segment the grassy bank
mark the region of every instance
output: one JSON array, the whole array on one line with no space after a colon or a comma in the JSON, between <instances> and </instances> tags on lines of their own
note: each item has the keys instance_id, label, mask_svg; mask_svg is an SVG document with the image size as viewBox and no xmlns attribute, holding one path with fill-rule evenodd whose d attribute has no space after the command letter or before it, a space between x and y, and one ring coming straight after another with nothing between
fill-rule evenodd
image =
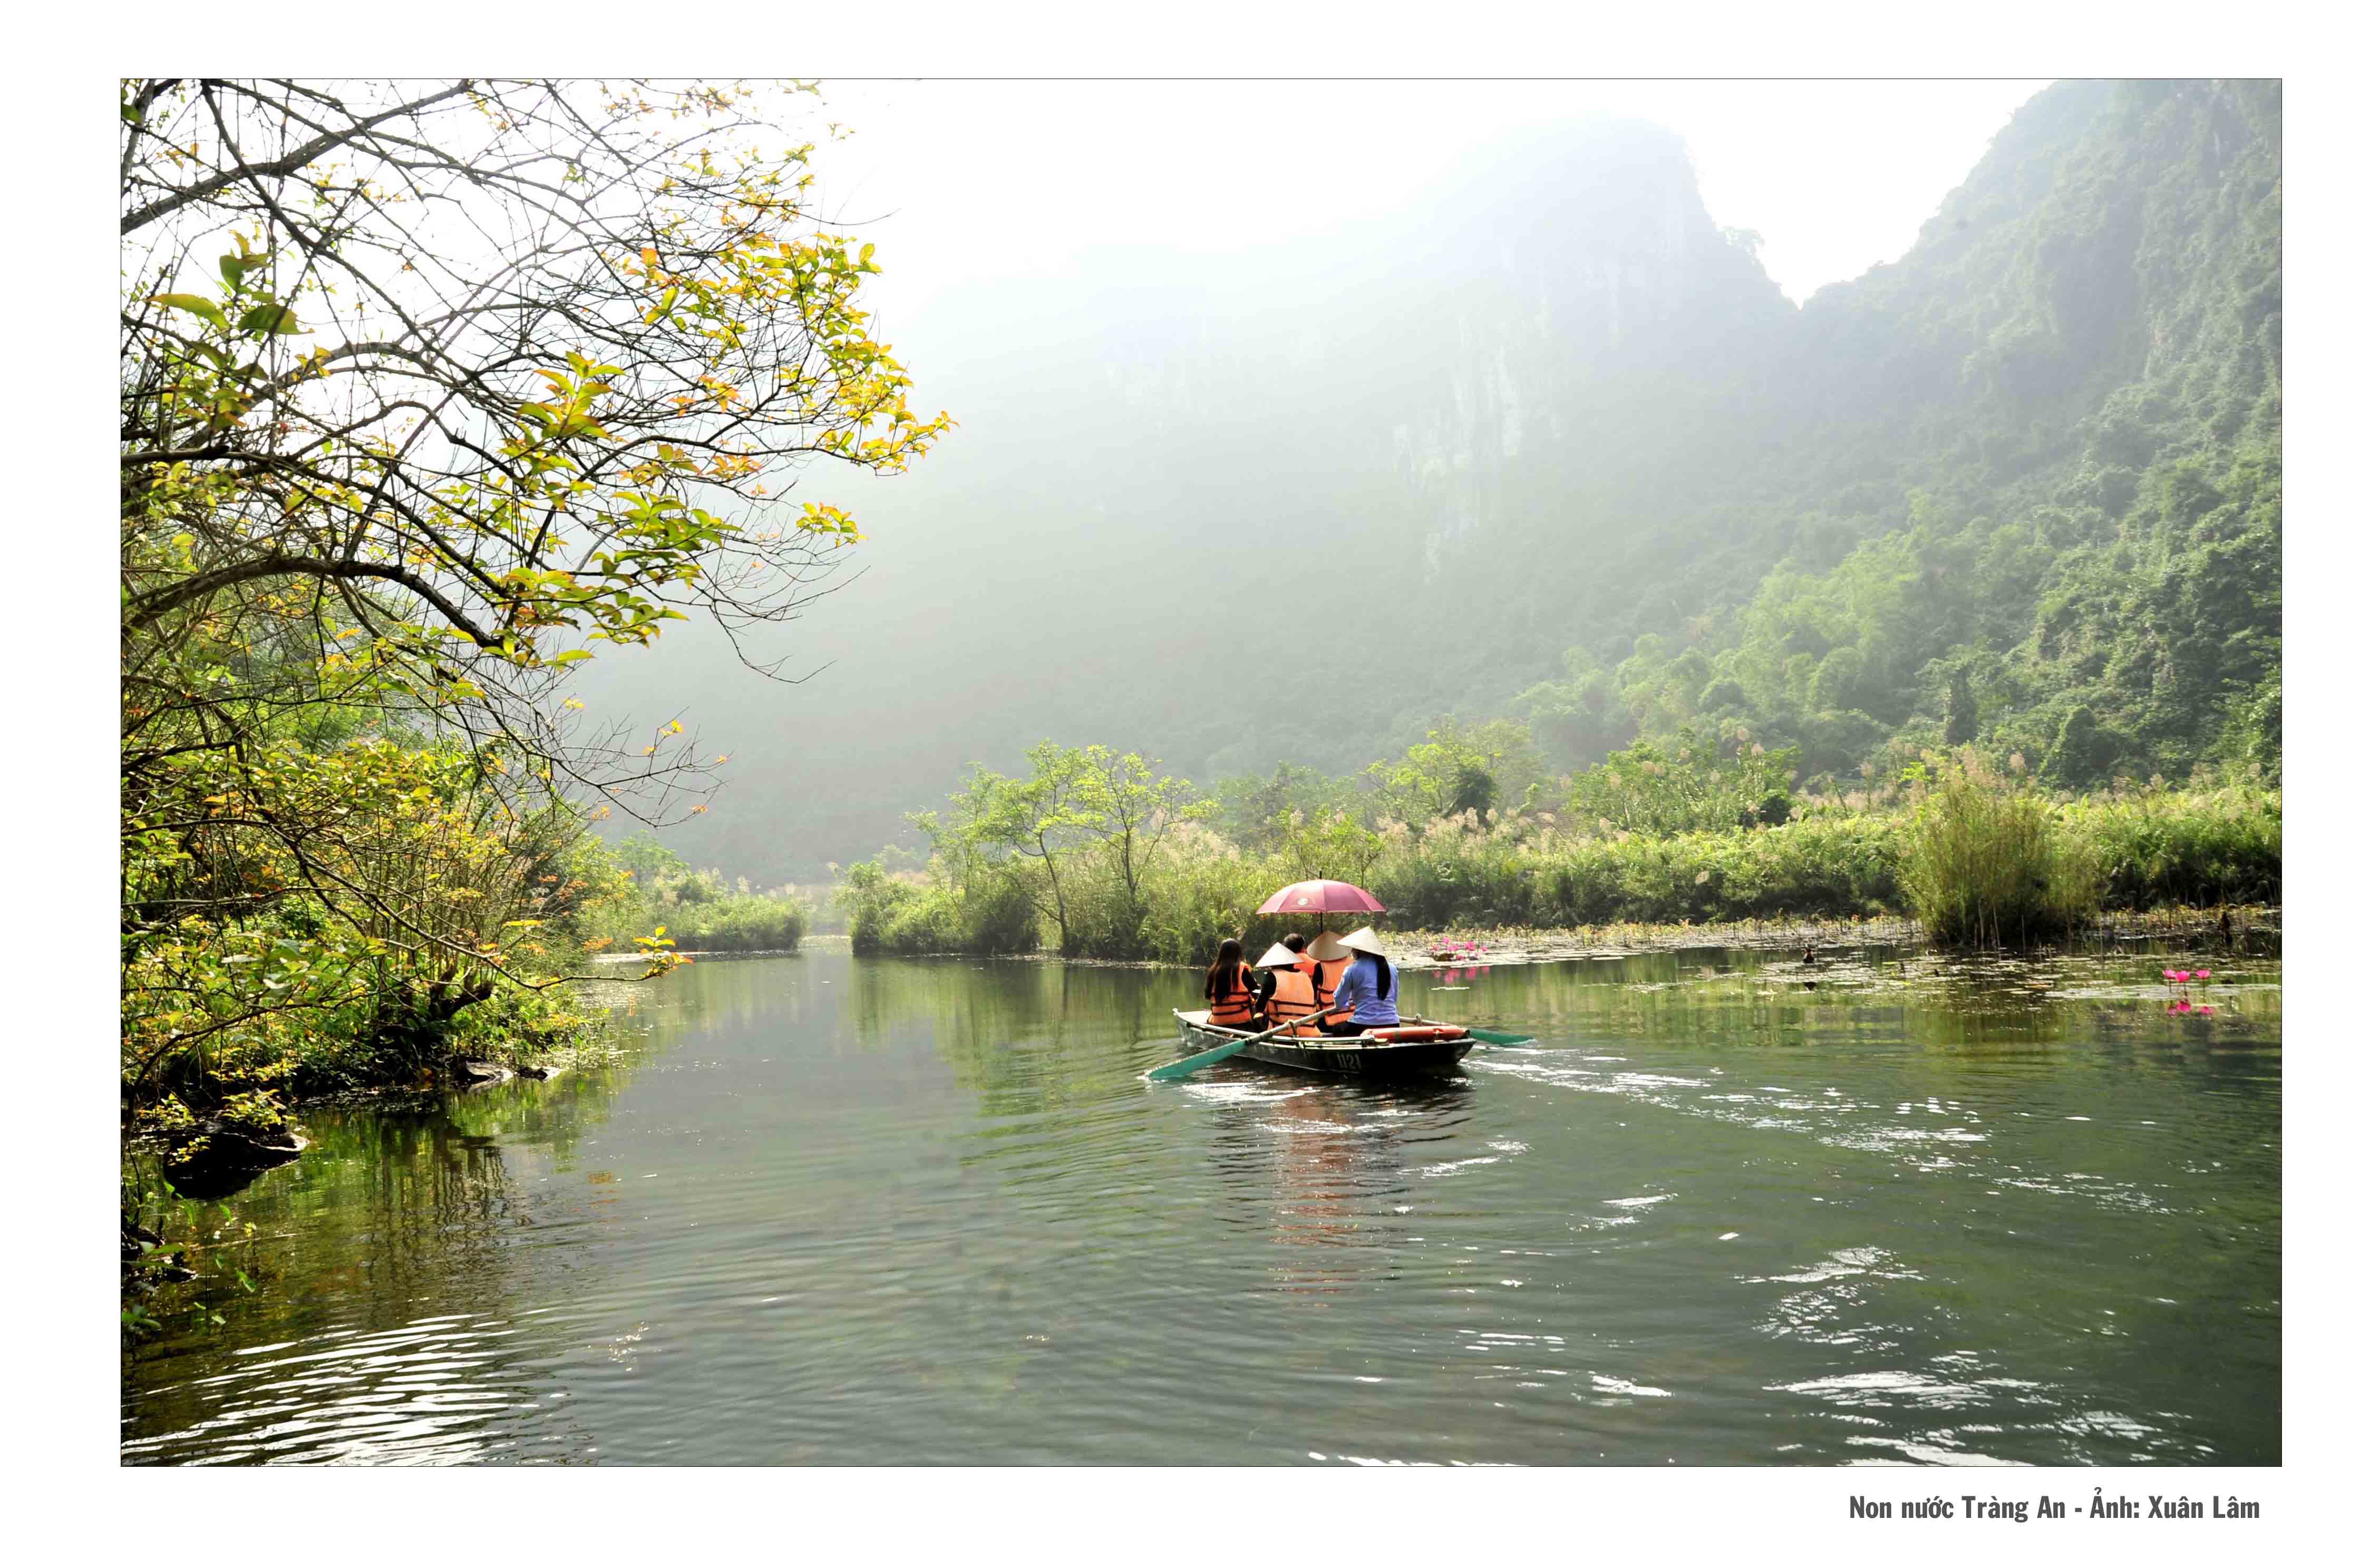
<instances>
[{"instance_id":1,"label":"grassy bank","mask_svg":"<svg viewBox=\"0 0 2380 1568\"><path fill-rule=\"evenodd\" d=\"M1559 931L1613 926L1905 918L1944 943L2052 940L2087 928L2103 911L2280 902L2281 805L2278 790L2246 782L2058 796L1967 759L1872 804L1803 801L1780 823L1662 835L1606 831L1551 811L1444 817L1421 830L1284 820L1280 846L1262 853L1233 845L1195 821L1167 827L1148 852L1130 893L1107 857L1087 851L1051 864L1015 858L894 875L869 862L852 868L836 896L850 916L855 952L1000 954L1057 949L1071 956L1204 964L1225 936L1267 940L1290 926L1248 914L1281 884L1319 875L1360 883L1390 907L1379 927L1405 933L1466 929ZM1046 911L1062 893L1068 917L1063 942Z\"/></svg>"}]
</instances>

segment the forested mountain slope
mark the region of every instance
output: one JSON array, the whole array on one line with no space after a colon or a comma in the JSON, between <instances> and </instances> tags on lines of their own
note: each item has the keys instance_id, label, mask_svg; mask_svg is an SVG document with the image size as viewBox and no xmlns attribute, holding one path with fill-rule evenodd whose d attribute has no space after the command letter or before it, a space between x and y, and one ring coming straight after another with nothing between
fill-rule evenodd
<instances>
[{"instance_id":1,"label":"forested mountain slope","mask_svg":"<svg viewBox=\"0 0 2380 1568\"><path fill-rule=\"evenodd\" d=\"M2232 756L2277 764L2280 502L2280 102L2275 84L2066 84L2026 105L1902 261L1815 295L1766 368L1770 397L1755 430L1730 452L1730 494L1659 515L1613 587L1582 609L1566 676L1529 689L1520 702L1564 761L1587 761L1637 731L1694 721L1748 724L1771 742L1799 742L1812 769L1855 768L1891 735L2017 748L2074 784Z\"/></svg>"}]
</instances>

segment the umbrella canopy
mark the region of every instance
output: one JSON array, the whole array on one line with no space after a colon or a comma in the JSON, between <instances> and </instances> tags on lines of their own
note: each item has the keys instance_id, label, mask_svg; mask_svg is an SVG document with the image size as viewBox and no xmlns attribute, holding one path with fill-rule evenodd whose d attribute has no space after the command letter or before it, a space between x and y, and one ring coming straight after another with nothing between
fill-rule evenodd
<instances>
[{"instance_id":1,"label":"umbrella canopy","mask_svg":"<svg viewBox=\"0 0 2380 1568\"><path fill-rule=\"evenodd\" d=\"M1290 884L1275 893L1257 908L1257 915L1289 915L1342 913L1381 913L1386 907L1365 890L1339 881L1317 880Z\"/></svg>"}]
</instances>

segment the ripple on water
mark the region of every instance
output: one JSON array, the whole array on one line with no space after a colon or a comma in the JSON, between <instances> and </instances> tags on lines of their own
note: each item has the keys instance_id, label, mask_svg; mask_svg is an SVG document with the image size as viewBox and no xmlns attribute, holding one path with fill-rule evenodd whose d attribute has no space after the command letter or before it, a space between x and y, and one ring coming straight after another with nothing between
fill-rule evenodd
<instances>
[{"instance_id":1,"label":"ripple on water","mask_svg":"<svg viewBox=\"0 0 2380 1568\"><path fill-rule=\"evenodd\" d=\"M2048 998L2025 966L1875 965L1811 993L1647 958L1480 976L1465 1009L1536 1033L1533 1047L1476 1052L1448 1083L1381 1088L1226 1066L1175 1087L1140 1081L1182 976L1036 965L939 965L812 956L695 971L616 1072L474 1100L447 1120L362 1112L231 1205L275 1270L258 1297L225 1300L221 1332L173 1331L126 1359L121 1441L127 1462L1141 1463L1734 1463L1749 1453L1796 1464L2278 1462L2278 995L2246 995L2213 1046L2138 1000ZM2223 1323L2224 1377L2204 1375L2205 1323Z\"/></svg>"}]
</instances>

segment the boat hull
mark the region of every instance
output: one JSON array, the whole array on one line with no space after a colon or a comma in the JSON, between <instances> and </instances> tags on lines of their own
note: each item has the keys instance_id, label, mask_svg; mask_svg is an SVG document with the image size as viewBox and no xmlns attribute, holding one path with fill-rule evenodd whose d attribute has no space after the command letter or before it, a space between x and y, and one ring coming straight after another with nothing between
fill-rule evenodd
<instances>
[{"instance_id":1,"label":"boat hull","mask_svg":"<svg viewBox=\"0 0 2380 1568\"><path fill-rule=\"evenodd\" d=\"M1411 1042L1369 1041L1358 1037L1274 1039L1255 1045L1229 1059L1304 1073L1369 1077L1411 1076L1447 1073L1457 1065L1476 1043L1467 1036L1457 1039ZM1175 1011L1184 1056L1211 1050L1245 1037L1243 1032L1208 1027L1203 1013Z\"/></svg>"}]
</instances>

